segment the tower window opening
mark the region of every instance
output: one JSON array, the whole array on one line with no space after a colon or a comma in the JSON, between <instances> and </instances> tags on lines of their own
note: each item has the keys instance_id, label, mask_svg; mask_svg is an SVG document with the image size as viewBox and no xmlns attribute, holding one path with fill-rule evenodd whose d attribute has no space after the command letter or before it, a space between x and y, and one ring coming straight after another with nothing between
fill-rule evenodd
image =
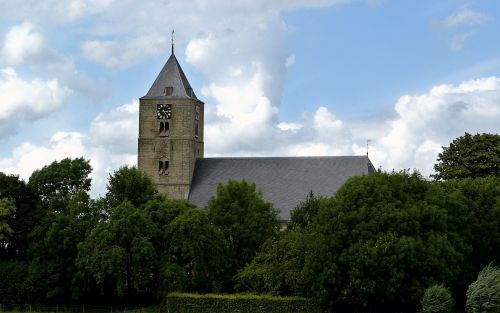
<instances>
[{"instance_id":1,"label":"tower window opening","mask_svg":"<svg viewBox=\"0 0 500 313\"><path fill-rule=\"evenodd\" d=\"M173 92L173 87L171 86L166 86L164 89L164 95L167 96L172 96Z\"/></svg>"},{"instance_id":2,"label":"tower window opening","mask_svg":"<svg viewBox=\"0 0 500 313\"><path fill-rule=\"evenodd\" d=\"M198 123L195 123L195 138L198 138L199 134L199 130Z\"/></svg>"},{"instance_id":3,"label":"tower window opening","mask_svg":"<svg viewBox=\"0 0 500 313\"><path fill-rule=\"evenodd\" d=\"M159 136L162 137L169 137L170 132L169 127L169 122L160 122L160 129Z\"/></svg>"},{"instance_id":4,"label":"tower window opening","mask_svg":"<svg viewBox=\"0 0 500 313\"><path fill-rule=\"evenodd\" d=\"M168 175L169 173L169 161L159 161L159 175Z\"/></svg>"}]
</instances>

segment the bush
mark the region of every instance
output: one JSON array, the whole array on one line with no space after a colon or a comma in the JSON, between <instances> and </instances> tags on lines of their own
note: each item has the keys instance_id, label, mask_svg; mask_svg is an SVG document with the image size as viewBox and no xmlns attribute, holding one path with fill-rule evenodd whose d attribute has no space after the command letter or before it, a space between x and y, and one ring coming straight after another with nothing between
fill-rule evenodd
<instances>
[{"instance_id":1,"label":"bush","mask_svg":"<svg viewBox=\"0 0 500 313\"><path fill-rule=\"evenodd\" d=\"M221 295L213 294L203 295L180 293L170 293L167 297L167 312L174 313L234 313L238 312L253 313L310 313L321 312L320 308L313 300L299 297L283 297L261 296L246 294Z\"/></svg>"},{"instance_id":2,"label":"bush","mask_svg":"<svg viewBox=\"0 0 500 313\"><path fill-rule=\"evenodd\" d=\"M470 285L467 291L466 313L496 313L500 312L500 268L495 267L490 264L483 269L479 274L477 280Z\"/></svg>"},{"instance_id":3,"label":"bush","mask_svg":"<svg viewBox=\"0 0 500 313\"><path fill-rule=\"evenodd\" d=\"M434 285L426 290L423 297L421 302L422 308L422 313L447 313L451 311L453 303L452 297L450 291L443 285Z\"/></svg>"}]
</instances>

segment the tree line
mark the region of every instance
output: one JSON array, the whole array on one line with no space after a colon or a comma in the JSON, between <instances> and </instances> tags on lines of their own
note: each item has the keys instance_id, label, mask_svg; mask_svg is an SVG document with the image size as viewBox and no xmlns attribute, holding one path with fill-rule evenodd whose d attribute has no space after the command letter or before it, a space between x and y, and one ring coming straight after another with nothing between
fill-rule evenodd
<instances>
[{"instance_id":1,"label":"tree line","mask_svg":"<svg viewBox=\"0 0 500 313\"><path fill-rule=\"evenodd\" d=\"M96 199L89 197L91 166L84 158L61 160L34 171L27 183L15 176L0 173L0 298L3 303L113 304L146 305L162 301L168 292L222 293L245 292L280 295L296 295L314 298L327 309L335 311L384 312L416 311L426 288L440 283L451 290L455 303L463 308L467 288L484 266L500 259L500 190L498 165L500 161L500 135L473 135L465 134L443 149L435 166L436 173L431 181L414 171L384 172L379 170L371 175L350 178L335 194L328 197L318 197L311 193L292 211L291 220L286 225L279 221L277 208L265 201L255 185L244 181L230 181L218 187L216 194L203 209L186 201L169 199L159 194L148 177L134 167L123 167L109 176L105 195Z\"/></svg>"}]
</instances>

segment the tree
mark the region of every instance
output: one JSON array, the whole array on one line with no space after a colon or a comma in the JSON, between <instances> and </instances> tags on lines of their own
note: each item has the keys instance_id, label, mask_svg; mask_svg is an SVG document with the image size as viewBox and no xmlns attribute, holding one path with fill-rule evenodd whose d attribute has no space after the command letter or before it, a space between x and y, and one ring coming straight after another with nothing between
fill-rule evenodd
<instances>
[{"instance_id":1,"label":"tree","mask_svg":"<svg viewBox=\"0 0 500 313\"><path fill-rule=\"evenodd\" d=\"M476 281L470 285L467 291L466 313L496 313L500 312L500 268L495 267L490 264L483 269L479 274Z\"/></svg>"},{"instance_id":2,"label":"tree","mask_svg":"<svg viewBox=\"0 0 500 313\"><path fill-rule=\"evenodd\" d=\"M107 186L107 190L106 197L110 208L118 205L126 200L130 201L132 205L138 207L144 204L151 199L157 194L157 190L151 180L141 171L134 167L123 166L109 177L109 182Z\"/></svg>"},{"instance_id":3,"label":"tree","mask_svg":"<svg viewBox=\"0 0 500 313\"><path fill-rule=\"evenodd\" d=\"M426 287L438 282L450 282L458 272L461 256L454 248L447 238L447 211L428 202L428 194L435 192L436 187L422 178L418 173L384 173L379 171L369 175L351 178L337 192L335 196L322 207L310 227L310 243L307 248L304 272L315 296L331 310L362 311L415 311Z\"/></svg>"},{"instance_id":4,"label":"tree","mask_svg":"<svg viewBox=\"0 0 500 313\"><path fill-rule=\"evenodd\" d=\"M244 180L239 182L234 180L229 180L226 185L219 184L216 195L210 199L207 206L208 208L210 220L221 229L229 246L229 254L228 259L232 264L228 275L232 277L237 271L242 268L251 261L263 243L270 238L276 235L278 228L278 212L270 203L263 200L261 193L257 192L255 184L249 184Z\"/></svg>"},{"instance_id":5,"label":"tree","mask_svg":"<svg viewBox=\"0 0 500 313\"><path fill-rule=\"evenodd\" d=\"M8 238L7 237L11 235L14 232L8 223L9 218L16 210L16 209L12 200L8 198L2 198L4 199L0 199L0 248L3 244L1 243Z\"/></svg>"},{"instance_id":6,"label":"tree","mask_svg":"<svg viewBox=\"0 0 500 313\"><path fill-rule=\"evenodd\" d=\"M66 206L69 198L81 191L89 191L91 186L91 179L89 176L92 170L89 160L82 158L72 159L66 158L58 162L59 161L55 161L39 170L34 171L30 177L29 181L29 185L39 196L43 204L46 208L50 208L55 211L63 210Z\"/></svg>"},{"instance_id":7,"label":"tree","mask_svg":"<svg viewBox=\"0 0 500 313\"><path fill-rule=\"evenodd\" d=\"M190 209L175 218L168 226L167 231L169 244L167 249L168 261L177 265L183 269L188 280L188 291L195 292L208 292L219 291L217 286L219 282L220 274L223 273L226 261L227 251L227 244L222 233L219 229L209 222L206 212L198 209Z\"/></svg>"},{"instance_id":8,"label":"tree","mask_svg":"<svg viewBox=\"0 0 500 313\"><path fill-rule=\"evenodd\" d=\"M308 295L307 289L305 284L306 280L303 274L303 269L305 261L305 254L308 241L306 234L298 232L288 231L279 234L278 240L270 240L264 244L262 248L251 262L241 271L236 275L237 287L238 290L277 295L296 295L301 296Z\"/></svg>"},{"instance_id":9,"label":"tree","mask_svg":"<svg viewBox=\"0 0 500 313\"><path fill-rule=\"evenodd\" d=\"M422 299L421 303L422 309L422 313L448 313L452 311L453 301L452 296L449 290L443 285L433 285L426 290Z\"/></svg>"},{"instance_id":10,"label":"tree","mask_svg":"<svg viewBox=\"0 0 500 313\"><path fill-rule=\"evenodd\" d=\"M82 243L78 245L78 254L76 262L80 277L87 277L93 279L99 288L105 291L104 295L109 302L116 296L124 296L123 300L130 302L136 301L141 297L146 297L155 293L155 279L158 275L157 271L159 258L151 242L155 227L144 210L135 207L126 199L124 202L112 209L109 219L98 224L95 227Z\"/></svg>"},{"instance_id":11,"label":"tree","mask_svg":"<svg viewBox=\"0 0 500 313\"><path fill-rule=\"evenodd\" d=\"M465 305L465 295L468 285L474 280L481 269L490 263L500 261L500 177L490 177L483 178L471 178L435 183L435 193L429 195L428 201L446 210L447 214L447 237L457 251L463 256L459 272L450 286L455 298L456 303L460 306Z\"/></svg>"},{"instance_id":12,"label":"tree","mask_svg":"<svg viewBox=\"0 0 500 313\"><path fill-rule=\"evenodd\" d=\"M34 229L34 237L39 239L32 244L30 251L32 258L30 273L30 278L37 292L37 298L41 301L51 301L59 303L70 303L73 297L79 296L78 286L74 284L77 271L75 263L77 256L77 246L84 240L100 219L100 212L93 206L87 192L81 191L68 199L68 205L64 210L53 215L49 215Z\"/></svg>"},{"instance_id":13,"label":"tree","mask_svg":"<svg viewBox=\"0 0 500 313\"><path fill-rule=\"evenodd\" d=\"M43 211L41 207L38 203L38 198L33 191L26 183L17 176L11 175L6 175L0 172L0 199L10 199L13 203L16 209L7 219L7 223L12 230L12 233L9 238L9 243L0 247L0 259L7 260L27 260L27 255L28 247L31 241L29 236L35 226L39 222L43 215Z\"/></svg>"},{"instance_id":14,"label":"tree","mask_svg":"<svg viewBox=\"0 0 500 313\"><path fill-rule=\"evenodd\" d=\"M296 231L304 231L309 225L317 214L319 210L320 205L325 200L324 198L315 196L311 190L304 201L299 203L291 212L291 219L287 227Z\"/></svg>"},{"instance_id":15,"label":"tree","mask_svg":"<svg viewBox=\"0 0 500 313\"><path fill-rule=\"evenodd\" d=\"M449 147L443 147L443 151L438 156L438 163L433 166L436 172L433 177L438 180L447 180L455 178L459 179L466 178L472 178L492 176L500 176L500 135L496 134L477 134L473 136L465 132L465 135L456 139L451 142Z\"/></svg>"},{"instance_id":16,"label":"tree","mask_svg":"<svg viewBox=\"0 0 500 313\"><path fill-rule=\"evenodd\" d=\"M155 232L151 239L156 251L162 252L166 251L169 240L168 228L170 223L180 215L191 209L195 209L196 206L185 200L170 199L163 196L160 196L148 201L143 208L150 220L155 224Z\"/></svg>"}]
</instances>

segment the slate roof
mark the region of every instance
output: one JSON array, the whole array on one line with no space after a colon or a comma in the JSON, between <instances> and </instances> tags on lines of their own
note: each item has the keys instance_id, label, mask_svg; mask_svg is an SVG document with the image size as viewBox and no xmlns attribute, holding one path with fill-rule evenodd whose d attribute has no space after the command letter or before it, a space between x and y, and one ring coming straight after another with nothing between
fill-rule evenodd
<instances>
[{"instance_id":1,"label":"slate roof","mask_svg":"<svg viewBox=\"0 0 500 313\"><path fill-rule=\"evenodd\" d=\"M197 98L185 75L174 54L172 53L151 87L146 95L140 99L177 98L188 98L197 99ZM173 87L173 92L171 96L165 96L164 91L165 87Z\"/></svg>"},{"instance_id":2,"label":"slate roof","mask_svg":"<svg viewBox=\"0 0 500 313\"><path fill-rule=\"evenodd\" d=\"M216 194L216 189L219 183L225 184L230 179L245 180L256 184L258 190L262 190L263 198L273 203L280 211L280 220L290 220L290 212L299 202L304 200L311 189L315 195L331 196L343 185L348 178L359 175L368 174L374 171L373 166L367 156L337 156L335 157L271 157L249 158L203 158L197 159L193 176L191 188L188 200L200 207L204 207L212 196Z\"/></svg>"}]
</instances>

